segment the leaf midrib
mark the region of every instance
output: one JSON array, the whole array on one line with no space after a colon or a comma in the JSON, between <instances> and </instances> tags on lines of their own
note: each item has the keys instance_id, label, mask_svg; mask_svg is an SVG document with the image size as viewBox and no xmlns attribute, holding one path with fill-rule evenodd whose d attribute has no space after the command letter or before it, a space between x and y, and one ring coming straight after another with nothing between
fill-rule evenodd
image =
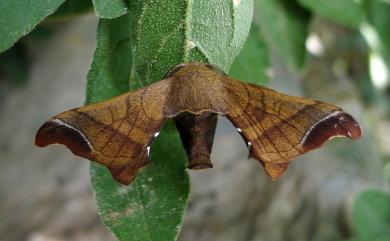
<instances>
[{"instance_id":1,"label":"leaf midrib","mask_svg":"<svg viewBox=\"0 0 390 241\"><path fill-rule=\"evenodd\" d=\"M146 219L147 219L145 213L144 207L146 206L141 196L139 189L138 189L139 187L137 183L137 182L134 183L135 187L135 190L137 194L137 197L140 203L141 203L140 207L141 207L142 214L144 225L145 232L147 237L149 241L153 241L151 237L151 234L149 230L149 225Z\"/></svg>"}]
</instances>

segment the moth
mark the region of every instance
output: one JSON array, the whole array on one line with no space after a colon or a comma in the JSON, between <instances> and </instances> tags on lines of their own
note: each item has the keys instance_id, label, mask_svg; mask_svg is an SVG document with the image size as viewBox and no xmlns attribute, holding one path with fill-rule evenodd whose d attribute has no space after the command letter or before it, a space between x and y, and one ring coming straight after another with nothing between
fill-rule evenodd
<instances>
[{"instance_id":1,"label":"moth","mask_svg":"<svg viewBox=\"0 0 390 241\"><path fill-rule=\"evenodd\" d=\"M198 63L186 63L173 68L162 80L148 86L99 103L89 105L63 112L49 119L38 131L35 138L36 146L43 147L52 144L64 144L76 155L100 163L109 169L114 179L123 184L129 185L134 179L139 169L151 163L149 156L152 141L159 135L159 131L167 120L173 118L175 122L188 157L188 169L203 169L213 167L210 158L218 115L227 117L243 138L249 150L249 156L258 160L274 180L285 172L292 159L308 151L319 147L325 142L333 137L342 136L357 140L362 134L361 128L354 118L336 106L316 100L286 95L261 86L231 79L218 68L210 64Z\"/></svg>"}]
</instances>

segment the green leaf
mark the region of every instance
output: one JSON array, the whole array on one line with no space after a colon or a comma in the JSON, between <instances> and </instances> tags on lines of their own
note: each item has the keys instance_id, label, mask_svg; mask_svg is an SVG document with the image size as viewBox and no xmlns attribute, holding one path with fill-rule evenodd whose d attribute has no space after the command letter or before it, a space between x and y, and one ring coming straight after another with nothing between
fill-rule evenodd
<instances>
[{"instance_id":1,"label":"green leaf","mask_svg":"<svg viewBox=\"0 0 390 241\"><path fill-rule=\"evenodd\" d=\"M387 2L380 0L364 0L364 10L366 14L366 20L371 27L372 25L372 30L376 36L366 36L371 32L363 33L367 40L371 48L372 48L376 51L379 51L386 61L388 66L390 66L390 29L389 25L390 19L390 6L389 2Z\"/></svg>"},{"instance_id":2,"label":"green leaf","mask_svg":"<svg viewBox=\"0 0 390 241\"><path fill-rule=\"evenodd\" d=\"M10 47L20 38L28 33L40 22L46 17L54 12L65 0L0 0L0 52L2 52Z\"/></svg>"},{"instance_id":3,"label":"green leaf","mask_svg":"<svg viewBox=\"0 0 390 241\"><path fill-rule=\"evenodd\" d=\"M335 21L345 25L352 28L357 28L361 24L364 19L364 15L363 10L360 4L361 0L314 0L316 1L310 0L298 0L303 6L309 9L317 14Z\"/></svg>"},{"instance_id":4,"label":"green leaf","mask_svg":"<svg viewBox=\"0 0 390 241\"><path fill-rule=\"evenodd\" d=\"M256 0L255 3L256 9L255 22L261 26L261 29L268 43L283 59L288 65L296 69L301 69L305 63L307 54L306 53L305 43L308 33L310 13L303 9L293 1L289 0Z\"/></svg>"},{"instance_id":5,"label":"green leaf","mask_svg":"<svg viewBox=\"0 0 390 241\"><path fill-rule=\"evenodd\" d=\"M379 190L368 190L358 195L353 206L353 218L357 233L359 237L365 239L374 241L373 237L378 237L378 241L381 236L386 237L384 236L390 237L390 194L384 192Z\"/></svg>"},{"instance_id":6,"label":"green leaf","mask_svg":"<svg viewBox=\"0 0 390 241\"><path fill-rule=\"evenodd\" d=\"M134 24L133 32L136 45L134 55L138 73L144 83L150 83L163 77L170 68L180 63L197 61L215 64L227 72L234 59L238 54L244 43L249 31L253 12L253 1L200 0L196 1L189 0L185 1L179 0L166 1L162 0L149 1L131 0L129 8L133 14Z\"/></svg>"},{"instance_id":7,"label":"green leaf","mask_svg":"<svg viewBox=\"0 0 390 241\"><path fill-rule=\"evenodd\" d=\"M173 1L155 0L151 1L132 0L129 5L130 13L120 18L100 20L97 37L97 46L92 66L88 77L87 104L110 98L128 90L130 81L130 89L139 88L162 78L169 69L179 63L193 61L211 62L227 70L242 46L249 31L253 5L251 1L243 1L236 7L232 1L219 0L215 1L202 0L194 2L177 0ZM138 174L134 182L126 188L113 180L106 168L96 164L92 165L91 171L93 185L100 213L104 221L120 240L132 241L137 240L148 240L171 241L176 239L180 228L184 211L187 206L189 191L189 181L186 169L186 156L177 132L172 123L168 123L152 147L151 159L153 163Z\"/></svg>"},{"instance_id":8,"label":"green leaf","mask_svg":"<svg viewBox=\"0 0 390 241\"><path fill-rule=\"evenodd\" d=\"M180 230L180 226L187 203L189 192L189 179L186 171L185 154L181 145L178 134L171 123L166 125L152 147L151 159L153 160L153 164L140 172L133 183L128 186L121 185L112 180L112 176L105 168L94 166L91 173L99 209L104 222L116 235L120 240L127 241L171 241L175 239Z\"/></svg>"},{"instance_id":9,"label":"green leaf","mask_svg":"<svg viewBox=\"0 0 390 241\"><path fill-rule=\"evenodd\" d=\"M377 235L379 236L374 236L367 238L354 238L346 240L343 241L389 241L389 237L385 235Z\"/></svg>"},{"instance_id":10,"label":"green leaf","mask_svg":"<svg viewBox=\"0 0 390 241\"><path fill-rule=\"evenodd\" d=\"M132 54L130 32L130 20L128 15L112 20L100 19L98 25L96 41L97 41L92 65L88 74L87 95L87 103L92 103L102 101L113 97L123 93L129 91L129 77L131 72Z\"/></svg>"},{"instance_id":11,"label":"green leaf","mask_svg":"<svg viewBox=\"0 0 390 241\"><path fill-rule=\"evenodd\" d=\"M105 167L94 163L91 168L92 183L101 217L106 224L116 235L121 240L131 241L140 240L173 240L178 234L184 211L187 206L189 191L189 181L186 170L185 155L177 132L168 124L152 146L151 158L154 164L146 168L137 175L136 180L128 187L119 184L113 180L111 175ZM132 56L131 52L130 23L129 15L112 20L100 19L97 36L97 47L95 51L94 60L88 77L87 98L87 104L104 100L128 91L129 87L129 79L132 75L131 68Z\"/></svg>"},{"instance_id":12,"label":"green leaf","mask_svg":"<svg viewBox=\"0 0 390 241\"><path fill-rule=\"evenodd\" d=\"M90 0L66 0L66 2L60 6L56 12L52 15L51 14L50 18L55 17L68 17L85 13L92 9L93 8L92 1Z\"/></svg>"},{"instance_id":13,"label":"green leaf","mask_svg":"<svg viewBox=\"0 0 390 241\"><path fill-rule=\"evenodd\" d=\"M384 176L384 180L388 182L386 183L390 183L390 162L386 162L384 168L383 167Z\"/></svg>"},{"instance_id":14,"label":"green leaf","mask_svg":"<svg viewBox=\"0 0 390 241\"><path fill-rule=\"evenodd\" d=\"M252 24L251 30L247 40L242 50L233 63L230 69L229 75L234 78L256 84L266 84L269 80L267 75L267 71L271 68L269 58L268 48L259 28L259 26Z\"/></svg>"},{"instance_id":15,"label":"green leaf","mask_svg":"<svg viewBox=\"0 0 390 241\"><path fill-rule=\"evenodd\" d=\"M95 8L96 15L100 18L106 18L111 19L119 17L127 13L127 5L124 0L92 0Z\"/></svg>"}]
</instances>

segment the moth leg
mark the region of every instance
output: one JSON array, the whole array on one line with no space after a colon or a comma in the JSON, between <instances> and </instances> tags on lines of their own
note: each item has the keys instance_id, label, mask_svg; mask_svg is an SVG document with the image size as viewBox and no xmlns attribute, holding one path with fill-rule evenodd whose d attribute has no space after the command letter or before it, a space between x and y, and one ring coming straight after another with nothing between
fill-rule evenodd
<instances>
[{"instance_id":1,"label":"moth leg","mask_svg":"<svg viewBox=\"0 0 390 241\"><path fill-rule=\"evenodd\" d=\"M184 112L175 117L175 122L188 157L188 168L193 169L203 169L212 168L213 166L210 160L210 155L212 148L217 122L217 114L206 112L199 115L195 115L187 112Z\"/></svg>"}]
</instances>

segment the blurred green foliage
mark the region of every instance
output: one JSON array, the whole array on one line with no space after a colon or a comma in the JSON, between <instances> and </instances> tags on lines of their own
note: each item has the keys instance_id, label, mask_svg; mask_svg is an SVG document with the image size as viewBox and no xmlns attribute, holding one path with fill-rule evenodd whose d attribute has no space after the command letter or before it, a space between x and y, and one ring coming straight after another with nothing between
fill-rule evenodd
<instances>
[{"instance_id":1,"label":"blurred green foliage","mask_svg":"<svg viewBox=\"0 0 390 241\"><path fill-rule=\"evenodd\" d=\"M211 63L217 65L235 78L254 83L264 84L268 82L268 72L270 68L270 53L276 52L291 70L303 72L308 55L305 44L310 33L313 16L320 16L335 22L356 32L361 31L372 53L382 57L389 71L390 60L390 1L386 0L316 0L254 0L255 15L248 39L244 45L251 23L253 6L252 1L216 1L200 0L196 1L130 0L51 0L0 1L0 53L0 71L18 84L24 82L27 78L28 61L26 52L17 41L30 32L50 14L50 19L68 17L85 13L94 8L99 21L97 33L97 46L88 80L87 104L112 97L129 90L138 88L160 79L169 68L182 62L198 61ZM169 124L163 136L154 145L152 155L156 162L154 166L146 169L129 188L124 189L112 180L105 170L95 164L92 168L93 185L102 217L105 222L121 240L175 240L179 231L189 194L189 181L185 171L183 150L177 151L180 145L177 134ZM375 241L388 240L390 223L389 195L380 191L370 191L360 193L354 204L353 217L356 230L356 238L351 240L366 240ZM153 230L139 232L139 230L148 230L150 226L157 227ZM132 212L125 212L129 206ZM361 81L369 81L368 77ZM169 152L173 148L176 152Z\"/></svg>"},{"instance_id":2,"label":"blurred green foliage","mask_svg":"<svg viewBox=\"0 0 390 241\"><path fill-rule=\"evenodd\" d=\"M28 79L28 73L29 61L27 52L25 47L23 43L17 43L14 47L0 54L0 77L4 77L9 80L13 84L19 86L25 83Z\"/></svg>"},{"instance_id":3,"label":"blurred green foliage","mask_svg":"<svg viewBox=\"0 0 390 241\"><path fill-rule=\"evenodd\" d=\"M317 1L309 0L298 0L299 3L310 11L319 15L333 20L349 27L354 28L358 28L363 21L364 17L363 12L364 11L359 1L353 0L339 0L335 1L323 0L315 0Z\"/></svg>"},{"instance_id":4,"label":"blurred green foliage","mask_svg":"<svg viewBox=\"0 0 390 241\"><path fill-rule=\"evenodd\" d=\"M390 2L385 0L364 0L363 5L364 11L367 24L371 26L373 32L376 37L375 39L368 39L371 36L365 36L367 37L367 41L372 49L379 52L384 58L386 62L388 67L390 66L390 29L389 25L390 21Z\"/></svg>"},{"instance_id":5,"label":"blurred green foliage","mask_svg":"<svg viewBox=\"0 0 390 241\"><path fill-rule=\"evenodd\" d=\"M253 23L247 40L243 48L240 53L236 58L231 67L229 72L229 76L241 80L256 84L266 84L269 80L268 76L271 69L269 57L268 47L266 43L261 34L260 26L255 23Z\"/></svg>"},{"instance_id":6,"label":"blurred green foliage","mask_svg":"<svg viewBox=\"0 0 390 241\"><path fill-rule=\"evenodd\" d=\"M380 190L372 189L363 192L358 195L354 201L352 217L355 230L356 234L356 237L347 241L388 241L390 236L390 194Z\"/></svg>"},{"instance_id":7,"label":"blurred green foliage","mask_svg":"<svg viewBox=\"0 0 390 241\"><path fill-rule=\"evenodd\" d=\"M304 66L306 58L305 40L306 40L309 30L309 25L311 17L310 12L306 10L295 1L285 0L276 1L274 0L257 0L255 3L256 13L254 22L261 26L263 36L266 40L268 45L274 49L286 63L286 64L294 69L300 69Z\"/></svg>"}]
</instances>

